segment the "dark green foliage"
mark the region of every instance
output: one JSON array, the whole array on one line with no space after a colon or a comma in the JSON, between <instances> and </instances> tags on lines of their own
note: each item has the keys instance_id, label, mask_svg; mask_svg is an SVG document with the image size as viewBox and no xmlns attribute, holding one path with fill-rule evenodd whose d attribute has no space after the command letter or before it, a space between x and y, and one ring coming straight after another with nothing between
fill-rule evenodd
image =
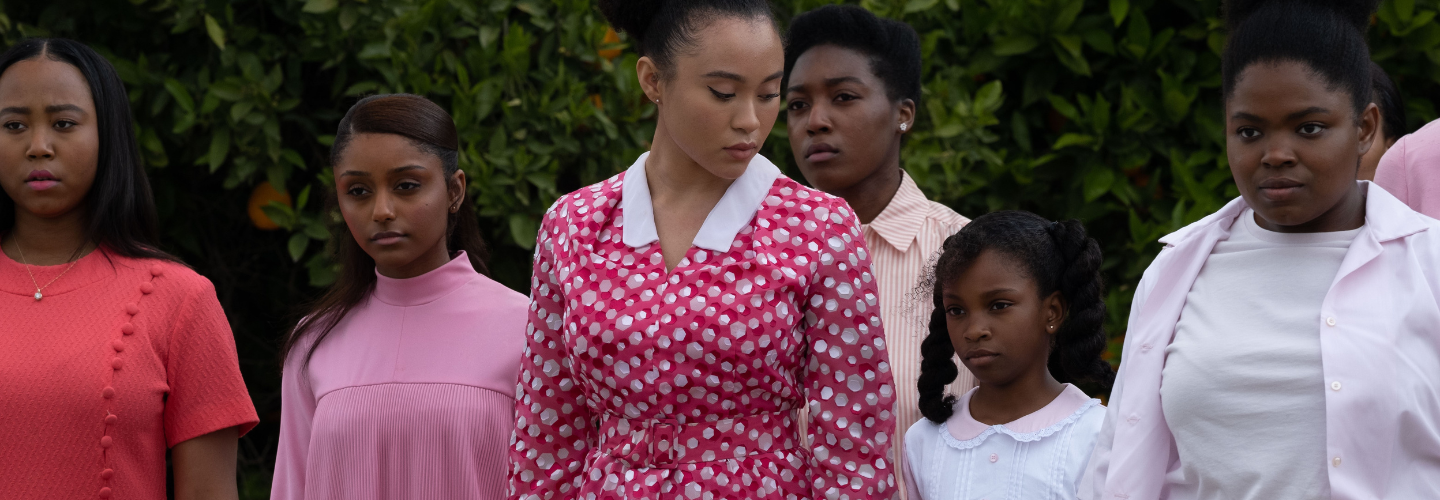
<instances>
[{"instance_id":1,"label":"dark green foliage","mask_svg":"<svg viewBox=\"0 0 1440 500\"><path fill-rule=\"evenodd\" d=\"M361 96L382 91L424 94L452 111L461 134L460 164L472 181L472 197L494 255L490 267L500 281L524 291L538 218L559 194L607 177L628 166L653 134L653 109L637 87L632 49L609 61L598 52L626 47L603 42L607 27L590 0L111 0L0 0L0 35L7 44L27 36L63 36L90 44L113 61L130 90L141 144L159 204L166 247L213 280L232 322L248 383L264 422L242 442L242 498L266 498L279 411L277 345L297 306L334 277L324 250L330 216L319 211L329 186L328 146L342 113ZM920 34L924 55L924 107L903 164L930 195L971 217L1003 208L1026 209L1050 218L1081 218L1104 249L1112 355L1117 353L1134 284L1159 248L1156 238L1210 213L1237 194L1225 163L1218 53L1224 41L1219 0L867 0L861 3L881 15L910 22ZM1411 129L1437 117L1433 96L1440 95L1440 0L1385 0L1369 35L1374 57L1394 78L1407 103ZM252 228L245 211L252 186L267 181L294 194L295 208L272 205L265 210L285 228L271 233ZM765 154L796 177L782 122L772 135ZM830 1L782 0L775 3L782 25L796 14Z\"/></svg>"}]
</instances>

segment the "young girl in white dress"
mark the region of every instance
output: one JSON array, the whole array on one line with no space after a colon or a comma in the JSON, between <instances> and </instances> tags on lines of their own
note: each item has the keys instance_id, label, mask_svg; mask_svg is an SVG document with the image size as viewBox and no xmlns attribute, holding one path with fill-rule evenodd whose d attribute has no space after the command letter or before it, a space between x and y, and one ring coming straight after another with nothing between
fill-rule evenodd
<instances>
[{"instance_id":1,"label":"young girl in white dress","mask_svg":"<svg viewBox=\"0 0 1440 500\"><path fill-rule=\"evenodd\" d=\"M1099 357L1106 347L1099 247L1078 221L1052 222L1029 212L1005 211L982 216L945 241L933 274L935 311L931 317L928 336L921 345L923 360L918 384L920 410L926 418L911 426L905 436L905 475L910 499L1075 499L1079 483L1104 417L1104 407L1070 382L1081 382L1105 391L1113 380L1112 367ZM955 354L975 376L977 387L958 397L944 393L944 386L956 378Z\"/></svg>"}]
</instances>

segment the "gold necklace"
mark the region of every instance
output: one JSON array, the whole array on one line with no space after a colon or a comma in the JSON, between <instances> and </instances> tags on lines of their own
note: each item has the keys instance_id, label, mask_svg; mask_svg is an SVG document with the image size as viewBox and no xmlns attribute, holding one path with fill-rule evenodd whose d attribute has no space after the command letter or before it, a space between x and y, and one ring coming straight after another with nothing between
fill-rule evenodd
<instances>
[{"instance_id":1,"label":"gold necklace","mask_svg":"<svg viewBox=\"0 0 1440 500\"><path fill-rule=\"evenodd\" d=\"M53 279L44 286L40 286L35 278L28 262L23 253L23 248L16 237L14 240L22 262L25 266L27 273L32 278L32 282L37 287L33 297L38 303L43 297L42 290L52 284L65 274L77 264L79 259L72 261L69 266Z\"/></svg>"}]
</instances>

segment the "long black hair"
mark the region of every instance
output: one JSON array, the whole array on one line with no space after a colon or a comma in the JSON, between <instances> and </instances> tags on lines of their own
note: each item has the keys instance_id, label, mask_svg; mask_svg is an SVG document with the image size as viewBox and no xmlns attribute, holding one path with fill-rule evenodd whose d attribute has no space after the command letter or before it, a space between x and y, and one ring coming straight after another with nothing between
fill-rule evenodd
<instances>
[{"instance_id":1,"label":"long black hair","mask_svg":"<svg viewBox=\"0 0 1440 500\"><path fill-rule=\"evenodd\" d=\"M1059 291L1066 308L1066 316L1056 332L1047 365L1051 375L1061 382L1086 383L1107 392L1115 377L1111 366L1100 357L1108 342L1103 327L1105 312L1101 272L1102 254L1096 241L1089 237L1080 221L1052 222L1032 213L1023 211L999 211L979 217L945 240L931 277L935 309L930 319L928 333L921 346L922 360L918 385L920 410L927 419L939 423L950 418L956 397L944 394L944 388L958 376L958 368L952 360L955 352L948 332L942 298L944 285L951 282L968 268L984 250L995 250L1021 264L1025 273L1036 283L1040 299Z\"/></svg>"},{"instance_id":2,"label":"long black hair","mask_svg":"<svg viewBox=\"0 0 1440 500\"><path fill-rule=\"evenodd\" d=\"M41 57L75 66L86 80L96 111L99 145L94 181L85 199L85 241L96 244L104 251L131 258L150 258L179 262L176 258L159 249L159 226L152 192L141 160L127 92L114 67L106 59L84 44L72 40L56 38L30 38L17 43L0 55L0 75L16 63ZM13 200L0 190L0 235L13 230L17 208Z\"/></svg>"},{"instance_id":3,"label":"long black hair","mask_svg":"<svg viewBox=\"0 0 1440 500\"><path fill-rule=\"evenodd\" d=\"M1379 0L1226 0L1225 16L1230 32L1222 57L1222 77L1223 95L1227 101L1232 95L1240 74L1251 65L1257 63L1298 62L1306 65L1327 82L1332 89L1342 89L1351 95L1357 121L1372 99L1371 59L1365 37L1371 16L1375 13Z\"/></svg>"},{"instance_id":4,"label":"long black hair","mask_svg":"<svg viewBox=\"0 0 1440 500\"><path fill-rule=\"evenodd\" d=\"M408 94L372 95L360 100L341 119L331 152L331 164L336 165L356 134L391 134L405 137L420 149L439 158L447 179L458 170L459 138L453 118L442 108L424 97ZM332 218L331 239L336 260L342 264L336 281L323 296L309 306L307 312L286 337L281 352L282 363L307 337L314 336L302 362L307 364L321 342L349 312L368 297L376 285L375 262L356 241L343 220L337 216ZM488 251L481 234L476 215L465 196L458 211L447 216L446 247L452 257L463 249L476 272L489 276L486 262ZM338 213L338 195L331 189L326 213Z\"/></svg>"},{"instance_id":5,"label":"long black hair","mask_svg":"<svg viewBox=\"0 0 1440 500\"><path fill-rule=\"evenodd\" d=\"M674 55L695 46L695 32L721 17L740 17L750 19L767 19L775 26L776 19L767 0L599 0L598 4L603 15L616 31L626 33L636 41L635 47L640 55L650 57L655 63L662 77L669 79L673 74Z\"/></svg>"}]
</instances>

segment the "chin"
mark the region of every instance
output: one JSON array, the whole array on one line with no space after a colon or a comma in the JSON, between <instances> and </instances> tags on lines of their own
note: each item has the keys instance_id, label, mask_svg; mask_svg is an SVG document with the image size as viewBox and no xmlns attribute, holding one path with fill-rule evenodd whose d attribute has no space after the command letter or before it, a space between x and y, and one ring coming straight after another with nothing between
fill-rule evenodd
<instances>
[{"instance_id":1,"label":"chin","mask_svg":"<svg viewBox=\"0 0 1440 500\"><path fill-rule=\"evenodd\" d=\"M706 170L717 177L728 180L733 180L737 179L744 174L750 161L749 160L739 161L727 157L704 165L703 166Z\"/></svg>"}]
</instances>

